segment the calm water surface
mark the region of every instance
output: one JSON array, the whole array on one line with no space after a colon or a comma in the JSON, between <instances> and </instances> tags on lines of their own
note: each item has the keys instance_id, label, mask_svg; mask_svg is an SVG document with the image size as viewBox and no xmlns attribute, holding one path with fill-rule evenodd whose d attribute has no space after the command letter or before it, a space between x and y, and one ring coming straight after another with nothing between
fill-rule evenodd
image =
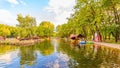
<instances>
[{"instance_id":1,"label":"calm water surface","mask_svg":"<svg viewBox=\"0 0 120 68\"><path fill-rule=\"evenodd\" d=\"M32 46L16 46L0 45L0 68L120 68L120 50L107 47L95 45L87 45L81 46L73 45L63 41L58 41L54 39L55 40L50 41L46 41Z\"/></svg>"}]
</instances>

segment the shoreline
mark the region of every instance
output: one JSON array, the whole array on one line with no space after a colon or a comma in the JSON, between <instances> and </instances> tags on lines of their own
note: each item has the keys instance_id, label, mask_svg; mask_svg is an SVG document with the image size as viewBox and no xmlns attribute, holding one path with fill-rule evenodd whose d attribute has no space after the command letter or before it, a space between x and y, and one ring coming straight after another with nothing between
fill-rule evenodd
<instances>
[{"instance_id":1,"label":"shoreline","mask_svg":"<svg viewBox=\"0 0 120 68\"><path fill-rule=\"evenodd\" d=\"M94 42L95 45L104 46L113 48L120 49L120 44L107 43L103 42Z\"/></svg>"},{"instance_id":2,"label":"shoreline","mask_svg":"<svg viewBox=\"0 0 120 68\"><path fill-rule=\"evenodd\" d=\"M0 40L0 45L11 45L24 46L28 46L33 45L37 43L43 42L45 40L43 39L32 39L28 40L24 40L20 41L18 40L13 40L7 41L9 40L1 41Z\"/></svg>"}]
</instances>

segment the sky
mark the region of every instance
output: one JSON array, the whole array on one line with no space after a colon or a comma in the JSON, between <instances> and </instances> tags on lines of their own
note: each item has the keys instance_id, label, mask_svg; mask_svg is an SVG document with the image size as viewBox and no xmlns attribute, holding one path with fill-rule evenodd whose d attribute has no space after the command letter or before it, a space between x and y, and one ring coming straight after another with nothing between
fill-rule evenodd
<instances>
[{"instance_id":1,"label":"sky","mask_svg":"<svg viewBox=\"0 0 120 68\"><path fill-rule=\"evenodd\" d=\"M69 15L72 14L74 10L73 9L75 4L75 0L0 0L0 24L3 24L15 26L17 23L18 25L17 16L18 14L22 14L24 16L29 15L35 18L36 18L37 24L38 24L43 21L49 21L51 22L56 26L67 22L67 18L71 16Z\"/></svg>"}]
</instances>

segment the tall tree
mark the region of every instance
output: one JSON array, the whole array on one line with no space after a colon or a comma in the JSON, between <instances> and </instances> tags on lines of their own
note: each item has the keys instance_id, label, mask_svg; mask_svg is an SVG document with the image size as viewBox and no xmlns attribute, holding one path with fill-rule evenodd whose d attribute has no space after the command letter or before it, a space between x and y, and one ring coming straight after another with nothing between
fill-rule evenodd
<instances>
[{"instance_id":1,"label":"tall tree","mask_svg":"<svg viewBox=\"0 0 120 68\"><path fill-rule=\"evenodd\" d=\"M17 19L19 23L17 26L24 30L23 31L25 31L25 32L22 32L26 34L21 34L22 37L24 35L24 36L31 37L31 36L34 36L35 33L34 32L35 32L34 28L36 28L36 19L30 16L30 15L27 15L26 17L24 17L21 14L18 14L18 18ZM26 35L27 34L27 35Z\"/></svg>"},{"instance_id":2,"label":"tall tree","mask_svg":"<svg viewBox=\"0 0 120 68\"><path fill-rule=\"evenodd\" d=\"M37 31L39 36L49 37L52 36L54 30L54 26L51 22L47 21L42 21L39 25Z\"/></svg>"}]
</instances>

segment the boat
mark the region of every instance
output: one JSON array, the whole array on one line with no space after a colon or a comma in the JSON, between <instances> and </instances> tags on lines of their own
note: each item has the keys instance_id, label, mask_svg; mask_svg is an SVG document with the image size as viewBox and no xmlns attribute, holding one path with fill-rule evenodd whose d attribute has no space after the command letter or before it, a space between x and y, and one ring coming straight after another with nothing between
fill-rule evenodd
<instances>
[{"instance_id":1,"label":"boat","mask_svg":"<svg viewBox=\"0 0 120 68\"><path fill-rule=\"evenodd\" d=\"M80 44L86 44L86 42L84 41L80 41Z\"/></svg>"}]
</instances>

